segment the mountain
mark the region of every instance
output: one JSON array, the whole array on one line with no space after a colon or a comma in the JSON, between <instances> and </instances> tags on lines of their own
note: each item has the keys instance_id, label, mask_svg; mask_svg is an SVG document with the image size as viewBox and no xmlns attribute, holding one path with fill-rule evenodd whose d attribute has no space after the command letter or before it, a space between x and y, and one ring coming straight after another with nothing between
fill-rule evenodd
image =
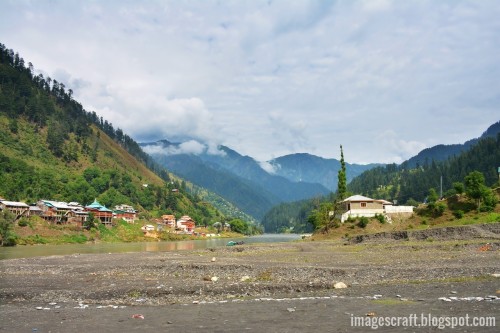
<instances>
[{"instance_id":1,"label":"mountain","mask_svg":"<svg viewBox=\"0 0 500 333\"><path fill-rule=\"evenodd\" d=\"M436 162L440 161L444 161L453 156L457 156L466 151L470 149L473 145L477 143L479 139L490 137L495 137L500 131L500 121L499 121L488 128L480 137L469 140L462 144L457 144L445 145L441 144L425 149L420 152L415 156L406 161L407 167L412 168L430 163L434 160Z\"/></svg>"},{"instance_id":2,"label":"mountain","mask_svg":"<svg viewBox=\"0 0 500 333\"><path fill-rule=\"evenodd\" d=\"M0 197L13 201L24 201L30 203L43 199L90 204L96 197L102 205L110 207L120 204L133 205L145 218L164 214L189 215L202 224L218 221L223 217L214 207L188 192L188 186L179 178L169 173L142 151L138 144L120 129L116 129L107 121L97 116L95 112L87 112L72 96L72 91L54 79L44 78L42 74L35 75L32 64L26 65L22 57L0 44Z\"/></svg>"},{"instance_id":3,"label":"mountain","mask_svg":"<svg viewBox=\"0 0 500 333\"><path fill-rule=\"evenodd\" d=\"M181 153L183 143L172 143L165 139L157 142L147 143L141 143L141 147L146 151L160 164L179 175L198 185L206 188L220 195L249 214L259 219L273 206L282 202L289 202L322 195L329 193L328 189L318 183L294 182L280 176L271 174L262 169L258 162L250 157L241 155L228 147L220 146L213 152L206 149L201 153L196 154L190 153Z\"/></svg>"},{"instance_id":4,"label":"mountain","mask_svg":"<svg viewBox=\"0 0 500 333\"><path fill-rule=\"evenodd\" d=\"M336 191L338 176L338 172L341 168L340 161L333 159L327 159L305 153L298 153L279 157L267 162L274 167L274 173L295 182L318 183L323 185L331 191ZM346 174L348 182L365 171L381 165L382 164L371 164L363 165L346 163Z\"/></svg>"},{"instance_id":5,"label":"mountain","mask_svg":"<svg viewBox=\"0 0 500 333\"><path fill-rule=\"evenodd\" d=\"M430 188L439 189L442 176L443 193L453 191L453 182L463 182L464 178L472 171L480 171L484 176L487 187L498 183L498 170L500 158L500 121L489 127L479 138L470 140L464 145L440 145L427 149L400 165L392 164L373 168L352 179L347 188L351 193L360 194L375 198L385 199L403 204L409 201L413 204L423 201L428 194ZM308 221L309 216L315 211L320 211L334 200L331 196L322 198L312 199L289 203L282 203L268 211L261 222L267 232L281 232L292 229L298 232L308 232L312 231L312 226ZM440 155L438 160L431 158L439 153L447 156L446 160ZM418 160L425 162L416 166Z\"/></svg>"},{"instance_id":6,"label":"mountain","mask_svg":"<svg viewBox=\"0 0 500 333\"><path fill-rule=\"evenodd\" d=\"M443 192L453 189L453 182L462 182L465 176L473 171L478 171L484 174L486 185L490 186L498 182L498 170L500 158L500 121L488 128L480 138L470 140L466 144L453 146L460 146L463 150L459 153L454 154L455 148L446 150L446 146L437 146L420 153L416 156L433 156L429 153L441 152L448 155L447 159L427 160L421 165L411 167L410 160L399 165L392 164L385 167L380 167L367 171L349 183L348 187L351 192L389 200L396 200L401 203L411 200L423 201L428 194L431 187L439 191L442 185Z\"/></svg>"}]
</instances>

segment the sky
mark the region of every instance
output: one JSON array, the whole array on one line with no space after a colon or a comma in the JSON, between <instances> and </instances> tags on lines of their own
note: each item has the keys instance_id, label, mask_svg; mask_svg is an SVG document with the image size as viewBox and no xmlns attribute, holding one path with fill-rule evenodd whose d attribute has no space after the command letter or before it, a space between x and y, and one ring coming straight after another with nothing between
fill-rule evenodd
<instances>
[{"instance_id":1,"label":"sky","mask_svg":"<svg viewBox=\"0 0 500 333\"><path fill-rule=\"evenodd\" d=\"M347 163L401 163L426 148L439 144L456 144L478 137L491 125L500 119L500 1L420 0L317 1L295 0L174 0L168 1L138 0L0 0L0 42L17 52L40 73L64 83L86 110L95 112L139 142L150 142L162 139L187 142L178 149L197 153L222 144L262 162L291 153L308 153L323 157L340 159L340 144Z\"/></svg>"}]
</instances>

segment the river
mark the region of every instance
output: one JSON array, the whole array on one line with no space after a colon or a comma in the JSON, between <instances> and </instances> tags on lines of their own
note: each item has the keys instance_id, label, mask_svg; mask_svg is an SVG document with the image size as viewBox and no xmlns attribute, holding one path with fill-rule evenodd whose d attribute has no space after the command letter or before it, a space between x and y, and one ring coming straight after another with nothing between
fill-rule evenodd
<instances>
[{"instance_id":1,"label":"river","mask_svg":"<svg viewBox=\"0 0 500 333\"><path fill-rule=\"evenodd\" d=\"M209 238L205 240L164 241L156 242L107 243L85 244L40 245L35 245L8 247L0 247L0 260L5 259L24 258L41 256L62 255L67 255L79 253L114 253L137 252L149 252L202 249L221 246L225 246L231 240L251 243L286 242L300 239L302 235L294 234L266 234L262 235L234 239L228 238Z\"/></svg>"}]
</instances>

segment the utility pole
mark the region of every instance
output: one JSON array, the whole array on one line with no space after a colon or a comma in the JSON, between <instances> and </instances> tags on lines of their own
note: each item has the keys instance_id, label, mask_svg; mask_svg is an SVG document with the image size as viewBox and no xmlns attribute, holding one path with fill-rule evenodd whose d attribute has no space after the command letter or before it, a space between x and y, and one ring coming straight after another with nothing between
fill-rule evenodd
<instances>
[{"instance_id":1,"label":"utility pole","mask_svg":"<svg viewBox=\"0 0 500 333\"><path fill-rule=\"evenodd\" d=\"M443 183L442 174L440 177L440 199L444 198L443 197L443 188L442 181Z\"/></svg>"}]
</instances>

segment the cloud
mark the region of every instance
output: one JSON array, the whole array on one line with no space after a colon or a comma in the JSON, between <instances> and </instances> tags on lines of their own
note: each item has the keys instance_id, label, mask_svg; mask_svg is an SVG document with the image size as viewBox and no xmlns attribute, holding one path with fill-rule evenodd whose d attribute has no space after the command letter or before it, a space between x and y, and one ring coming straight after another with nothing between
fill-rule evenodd
<instances>
[{"instance_id":1,"label":"cloud","mask_svg":"<svg viewBox=\"0 0 500 333\"><path fill-rule=\"evenodd\" d=\"M280 166L279 164L274 164L270 163L267 161L261 161L259 162L258 162L261 168L270 174L274 174L279 170Z\"/></svg>"},{"instance_id":2,"label":"cloud","mask_svg":"<svg viewBox=\"0 0 500 333\"><path fill-rule=\"evenodd\" d=\"M342 143L351 162L394 162L406 159L419 150L434 144L463 142L479 135L498 118L500 63L497 58L500 51L500 3L493 1L402 1L380 0L358 1L287 0L165 2L161 1L127 1L83 2L52 0L0 2L0 41L17 51L38 70L66 85L88 111L95 111L138 141L180 138L184 141L193 140L207 145L207 151L218 153L217 145L223 144L261 161L291 153L306 152L338 158L337 147Z\"/></svg>"},{"instance_id":3,"label":"cloud","mask_svg":"<svg viewBox=\"0 0 500 333\"><path fill-rule=\"evenodd\" d=\"M149 154L157 154L170 156L171 155L178 155L182 154L199 155L204 154L215 155L219 155L224 156L225 152L213 146L207 144L201 143L195 140L190 140L177 144L173 144L166 147L162 143L148 145L143 147L144 151Z\"/></svg>"}]
</instances>

